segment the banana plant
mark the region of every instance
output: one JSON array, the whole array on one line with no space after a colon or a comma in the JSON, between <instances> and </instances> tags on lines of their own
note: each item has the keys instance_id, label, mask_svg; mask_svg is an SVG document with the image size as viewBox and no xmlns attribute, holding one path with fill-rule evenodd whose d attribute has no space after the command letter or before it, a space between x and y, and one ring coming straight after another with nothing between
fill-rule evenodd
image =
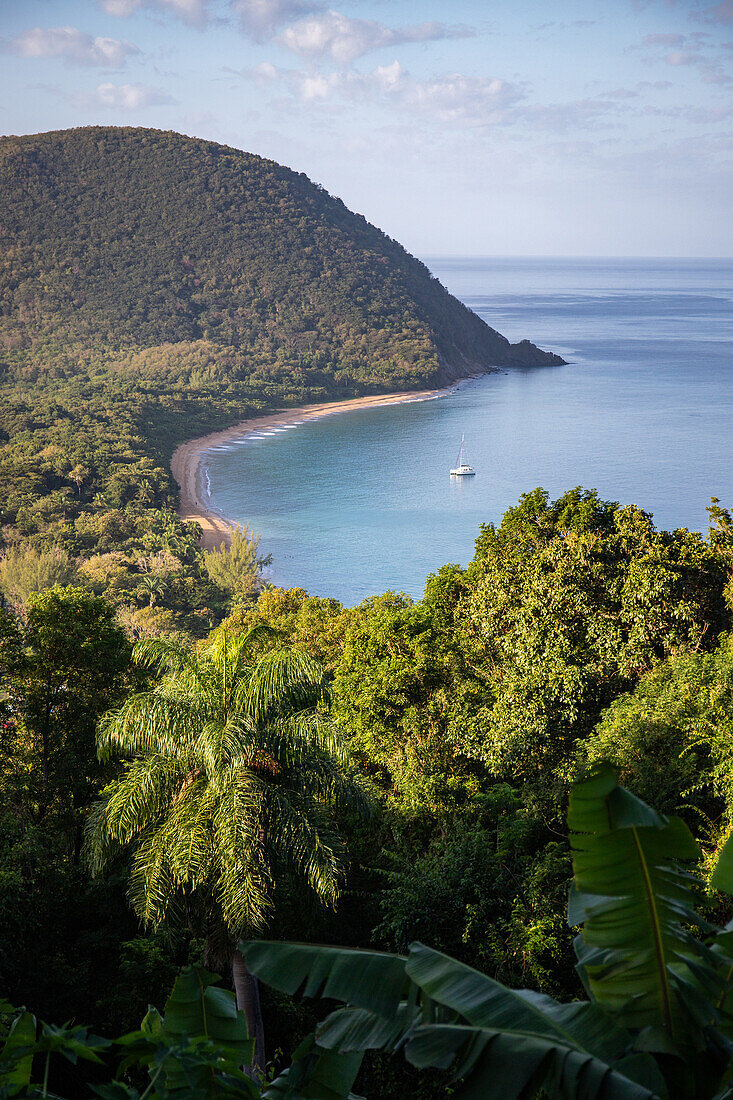
<instances>
[{"instance_id":1,"label":"banana plant","mask_svg":"<svg viewBox=\"0 0 733 1100\"><path fill-rule=\"evenodd\" d=\"M575 784L571 793L568 818L574 870L568 916L571 927L582 926L575 941L578 970L589 999L565 1004L529 990L516 991L418 942L403 956L333 947L253 941L240 944L249 967L260 979L286 993L339 1000L344 1006L331 1013L309 1039L311 1064L319 1085L302 1065L292 1067L262 1095L283 1100L327 1096L328 1072L336 1076L339 1059L347 1059L351 1071L367 1049L401 1053L415 1067L453 1071L452 1095L458 1100L511 1100L541 1095L579 1100L733 1100L733 923L720 930L699 917L694 904L704 885L689 869L700 859L700 850L682 820L662 816L619 785L611 768L601 765ZM723 847L711 884L733 895L733 840ZM332 1054L328 1064L318 1055Z\"/></svg>"},{"instance_id":2,"label":"banana plant","mask_svg":"<svg viewBox=\"0 0 733 1100\"><path fill-rule=\"evenodd\" d=\"M252 1064L255 1040L249 1038L244 1012L237 1010L233 993L217 986L218 976L197 965L182 968L165 1007L163 1016L151 1007L142 1023L140 1031L117 1041L118 1045L126 1047L127 1053L120 1066L120 1073L133 1064L147 1065L154 1094L183 1100L194 1095L203 1097L258 1097L260 1090L242 1071L242 1066Z\"/></svg>"},{"instance_id":3,"label":"banana plant","mask_svg":"<svg viewBox=\"0 0 733 1100\"><path fill-rule=\"evenodd\" d=\"M237 1010L234 994L217 986L218 976L196 966L182 968L162 1015L151 1007L139 1030L115 1040L104 1039L79 1026L38 1024L34 1016L23 1010L17 1012L0 1052L0 1100L64 1100L49 1089L50 1069L59 1057L75 1065L81 1060L102 1066L102 1057L121 1053L116 1079L103 1084L90 1081L83 1093L109 1100L259 1100L261 1085L243 1070L253 1060L254 1040L248 1038L246 1021L243 1012ZM132 1067L147 1070L148 1082L142 1092L124 1079ZM0 1011L12 1014L14 1009L0 1002Z\"/></svg>"}]
</instances>

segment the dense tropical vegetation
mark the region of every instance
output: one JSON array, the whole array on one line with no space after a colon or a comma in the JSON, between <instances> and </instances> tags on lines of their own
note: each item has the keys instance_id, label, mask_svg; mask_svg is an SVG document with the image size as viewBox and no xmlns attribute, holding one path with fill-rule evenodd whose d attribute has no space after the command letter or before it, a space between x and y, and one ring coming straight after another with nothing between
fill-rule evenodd
<instances>
[{"instance_id":1,"label":"dense tropical vegetation","mask_svg":"<svg viewBox=\"0 0 733 1100\"><path fill-rule=\"evenodd\" d=\"M731 1001L733 922L718 928L695 911L695 896L705 885L685 868L701 854L682 819L661 815L618 784L610 767L602 764L573 785L567 816L574 867L567 922L580 927L574 946L587 998L564 1003L528 990L513 990L497 980L417 941L410 944L408 955L258 940L239 945L255 974L285 993L343 1001L294 1052L292 1063L274 1080L246 1073L255 1058L256 1042L249 1037L245 1011L238 1011L232 994L215 987L216 977L198 966L183 969L162 1014L150 1008L139 1029L111 1043L81 1027L40 1025L28 1011L8 1009L9 1023L0 1061L8 1096L46 1096L52 1059L105 1064L117 1073L110 1083L87 1082L96 1096L137 1100L178 1096L348 1100L367 1050L396 1052L457 1098L550 1096L605 1100L723 1100L731 1095L733 1036ZM710 886L733 895L733 839L728 839L717 860ZM144 1092L132 1082L141 1077Z\"/></svg>"},{"instance_id":2,"label":"dense tropical vegetation","mask_svg":"<svg viewBox=\"0 0 733 1100\"><path fill-rule=\"evenodd\" d=\"M416 1097L510 1095L729 1096L733 781L733 516L713 499L708 534L657 530L650 514L577 487L552 500L541 488L526 493L497 526L482 526L468 567L448 564L428 579L420 601L389 591L353 607L264 583L257 534L245 528L221 551L204 551L197 524L179 522L167 462L177 442L262 409L313 399L439 384L477 365L548 361L529 344L510 346L446 293L418 261L304 177L231 149L156 131L89 128L0 142L0 189L4 197L0 393L0 990L0 1096L205 1097Z\"/></svg>"},{"instance_id":3,"label":"dense tropical vegetation","mask_svg":"<svg viewBox=\"0 0 733 1100\"><path fill-rule=\"evenodd\" d=\"M583 1001L584 969L578 969L567 914L568 887L581 850L565 824L570 787L600 763L611 763L629 791L660 809L643 824L662 842L672 816L674 849L706 882L729 832L733 802L733 653L730 642L733 551L732 516L714 501L709 535L657 531L649 515L575 488L554 502L540 489L524 496L497 527L482 527L468 567L447 566L428 579L422 601L387 592L351 609L297 589L217 590L216 625L207 637L138 635L112 589L95 590L82 560L72 582L29 594L0 611L2 762L0 776L0 985L10 1004L25 1004L52 1028L77 1019L103 1037L135 1028L150 1002L162 1009L178 968L184 963L249 980L235 953L236 938L258 935L413 956L411 943L508 989L530 988L559 1005ZM317 1004L266 971L264 988L239 995L246 1008L260 999L268 1074L280 1074L302 1041L294 1078L327 1071L309 1035L321 1014ZM450 1068L468 1071L449 1043L430 1072L389 1054L387 1038L355 1053L351 1088L374 1099L406 1092L424 1098L446 1095ZM714 948L710 936L733 915L724 896L698 888L677 917L700 935L696 974ZM210 584L197 541L171 529L166 559L189 571L189 592ZM51 1088L71 1095L80 1070L62 1057L50 1059ZM167 589L151 600L147 590L139 608L170 613ZM728 1049L716 1031L716 1057L705 1055L713 1073ZM648 1046L673 1096L663 1053ZM456 1003L461 1028L476 1025ZM590 904L575 900L573 925ZM137 1066L124 1087L141 1089ZM643 1086L663 1096L658 1079Z\"/></svg>"}]
</instances>

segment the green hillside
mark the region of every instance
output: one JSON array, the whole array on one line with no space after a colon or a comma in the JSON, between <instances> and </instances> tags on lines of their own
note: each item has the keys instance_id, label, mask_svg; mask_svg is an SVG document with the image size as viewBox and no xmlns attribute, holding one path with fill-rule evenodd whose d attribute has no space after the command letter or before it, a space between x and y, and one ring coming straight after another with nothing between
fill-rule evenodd
<instances>
[{"instance_id":1,"label":"green hillside","mask_svg":"<svg viewBox=\"0 0 733 1100\"><path fill-rule=\"evenodd\" d=\"M2 339L13 361L31 371L44 365L72 371L78 356L94 355L124 374L200 384L213 376L226 385L246 383L285 392L316 389L337 393L438 384L488 366L549 361L544 354L525 344L512 346L444 290L417 259L307 178L267 160L217 144L153 130L91 127L1 141L0 196L3 210Z\"/></svg>"},{"instance_id":2,"label":"green hillside","mask_svg":"<svg viewBox=\"0 0 733 1100\"><path fill-rule=\"evenodd\" d=\"M420 261L304 176L256 156L181 135L145 129L90 127L0 140L0 481L0 521L6 543L19 537L66 545L71 552L105 543L83 517L121 509L169 506L173 500L166 462L178 441L233 423L254 412L316 400L437 386L489 366L562 362L526 341L512 346L445 290Z\"/></svg>"}]
</instances>

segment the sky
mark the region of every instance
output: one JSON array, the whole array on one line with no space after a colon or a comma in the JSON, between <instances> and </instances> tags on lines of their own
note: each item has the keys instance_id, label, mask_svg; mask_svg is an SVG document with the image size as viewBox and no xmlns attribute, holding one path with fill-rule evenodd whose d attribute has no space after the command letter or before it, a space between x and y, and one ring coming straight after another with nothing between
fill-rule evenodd
<instances>
[{"instance_id":1,"label":"sky","mask_svg":"<svg viewBox=\"0 0 733 1100\"><path fill-rule=\"evenodd\" d=\"M733 256L733 0L458 0L0 0L0 133L24 134L90 124L156 127L212 140L276 160L308 175L419 256Z\"/></svg>"}]
</instances>

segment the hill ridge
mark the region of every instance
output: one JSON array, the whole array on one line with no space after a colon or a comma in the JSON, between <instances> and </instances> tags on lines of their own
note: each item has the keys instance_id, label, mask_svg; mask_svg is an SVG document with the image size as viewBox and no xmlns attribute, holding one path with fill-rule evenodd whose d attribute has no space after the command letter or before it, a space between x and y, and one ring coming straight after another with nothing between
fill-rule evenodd
<instances>
[{"instance_id":1,"label":"hill ridge","mask_svg":"<svg viewBox=\"0 0 733 1100\"><path fill-rule=\"evenodd\" d=\"M40 355L50 365L83 355L137 376L150 368L151 349L160 349L159 360L169 359L171 345L186 378L218 375L223 386L258 384L296 397L355 394L438 385L489 367L562 362L525 341L512 345L445 290L419 259L309 178L273 161L214 142L149 128L94 126L0 139L0 193L6 213L1 234L6 246L0 272L3 317L0 338L13 363L27 370ZM171 374L165 362L159 362L159 373Z\"/></svg>"}]
</instances>

